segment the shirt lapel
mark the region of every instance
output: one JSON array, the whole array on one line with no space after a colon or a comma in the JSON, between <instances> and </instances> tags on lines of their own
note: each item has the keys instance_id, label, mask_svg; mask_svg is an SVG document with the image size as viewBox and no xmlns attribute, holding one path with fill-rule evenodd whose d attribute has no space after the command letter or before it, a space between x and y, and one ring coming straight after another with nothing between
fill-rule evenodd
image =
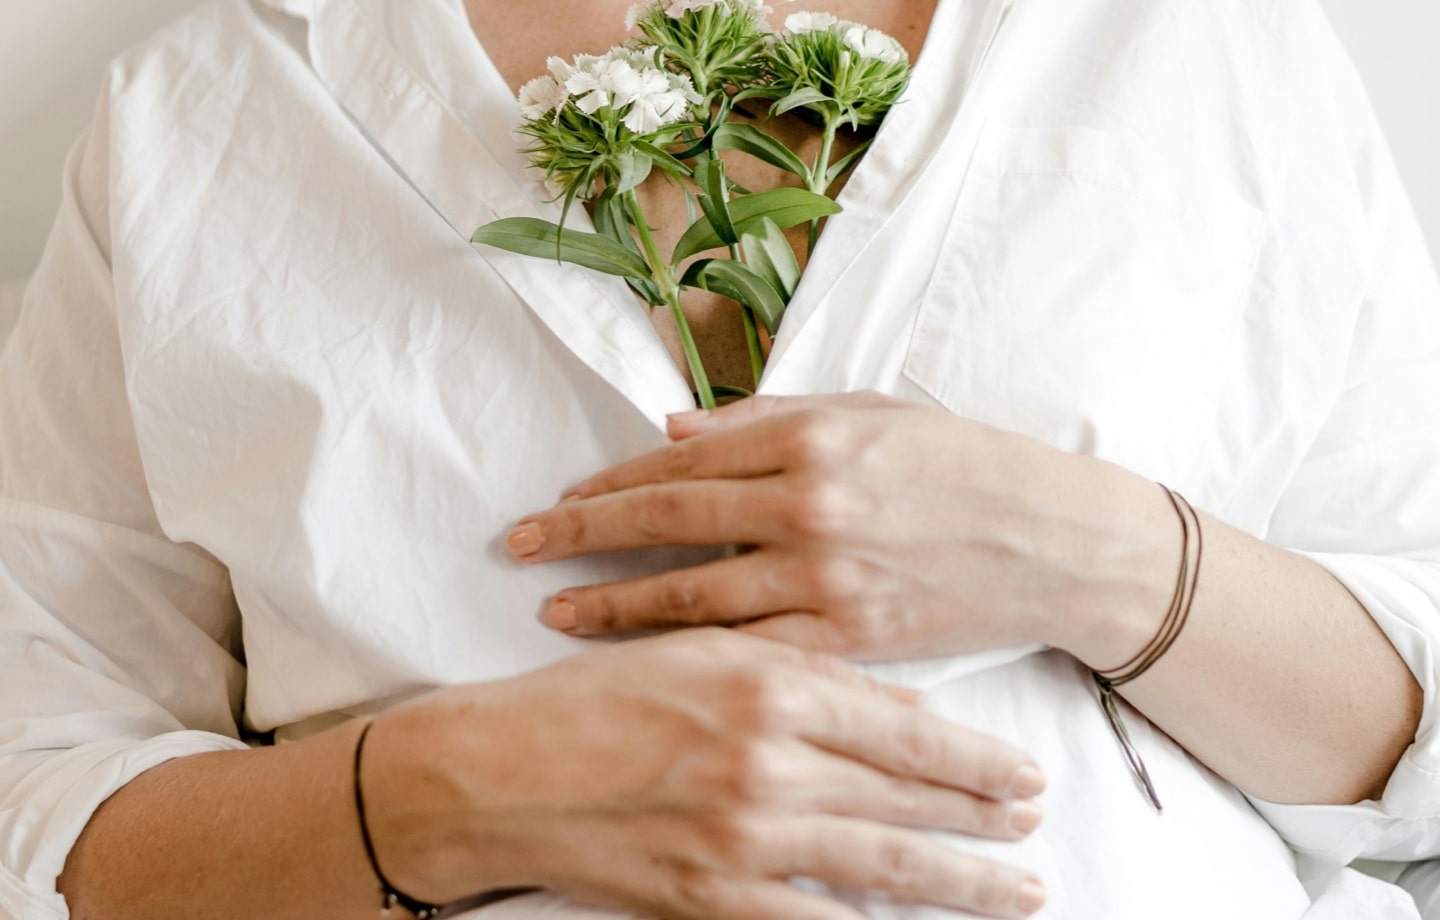
<instances>
[{"instance_id":1,"label":"shirt lapel","mask_svg":"<svg viewBox=\"0 0 1440 920\"><path fill-rule=\"evenodd\" d=\"M507 122L502 130L484 126L485 141L467 125L452 103L401 49L430 48L427 67L465 67L465 55L478 56L460 4L423 0L364 2L360 0L265 0L272 5L309 21L309 49L316 73L384 155L457 234L468 240L477 227L499 218L524 216L558 220L559 208L544 200L541 183L517 180L515 139ZM485 249L483 257L568 349L662 429L666 414L694 407L692 395L644 312L646 308L620 279L549 261ZM582 209L573 209L568 223L578 229L591 229ZM506 145L498 157L492 147Z\"/></svg>"},{"instance_id":2,"label":"shirt lapel","mask_svg":"<svg viewBox=\"0 0 1440 920\"><path fill-rule=\"evenodd\" d=\"M805 369L790 366L783 360L831 293L839 287L866 252L934 168L964 169L982 122L991 68L987 64L1015 0L990 0L986 4L962 0L941 0L906 98L887 116L878 135L838 199L844 211L827 221L826 229L784 318L762 384L762 391L804 392L793 374ZM957 55L946 46L968 30L976 40ZM966 22L966 17L978 17L978 21Z\"/></svg>"}]
</instances>

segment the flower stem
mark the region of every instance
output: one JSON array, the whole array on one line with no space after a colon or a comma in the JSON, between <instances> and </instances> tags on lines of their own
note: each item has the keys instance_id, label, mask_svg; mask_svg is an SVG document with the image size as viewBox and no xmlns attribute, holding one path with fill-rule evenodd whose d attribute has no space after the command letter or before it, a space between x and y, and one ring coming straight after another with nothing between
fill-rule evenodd
<instances>
[{"instance_id":1,"label":"flower stem","mask_svg":"<svg viewBox=\"0 0 1440 920\"><path fill-rule=\"evenodd\" d=\"M828 175L837 129L835 120L827 113L824 118L824 126L821 149L808 180L809 191L815 194L828 195ZM807 256L813 255L819 236L819 218L810 221Z\"/></svg>"},{"instance_id":2,"label":"flower stem","mask_svg":"<svg viewBox=\"0 0 1440 920\"><path fill-rule=\"evenodd\" d=\"M680 302L680 290L668 263L660 254L645 216L633 189L625 193L625 200L639 234L641 243L655 281L659 285L662 297L671 310L679 332L684 353L697 392L700 408L715 409L717 404L690 327Z\"/></svg>"},{"instance_id":3,"label":"flower stem","mask_svg":"<svg viewBox=\"0 0 1440 920\"><path fill-rule=\"evenodd\" d=\"M741 304L741 313L752 366L752 372L755 388L758 389L765 366L765 357L760 340L754 311L748 306ZM729 248L732 260L743 263L743 259L738 244L731 244Z\"/></svg>"}]
</instances>

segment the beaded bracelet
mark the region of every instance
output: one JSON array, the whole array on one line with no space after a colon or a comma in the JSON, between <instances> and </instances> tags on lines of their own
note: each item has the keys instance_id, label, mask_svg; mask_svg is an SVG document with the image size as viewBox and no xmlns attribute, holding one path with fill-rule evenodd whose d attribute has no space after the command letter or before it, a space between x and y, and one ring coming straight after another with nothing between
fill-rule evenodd
<instances>
[{"instance_id":1,"label":"beaded bracelet","mask_svg":"<svg viewBox=\"0 0 1440 920\"><path fill-rule=\"evenodd\" d=\"M1163 813L1163 808L1150 775L1122 720L1114 695L1115 689L1140 677L1168 652L1182 631L1188 619L1198 585L1203 546L1200 518L1188 501L1177 492L1162 485L1179 519L1182 530L1182 555L1175 591L1165 617L1154 638L1129 661L1117 668L1102 672L1092 671L1103 709L1131 770L1156 813ZM1193 563L1191 557L1193 523Z\"/></svg>"}]
</instances>

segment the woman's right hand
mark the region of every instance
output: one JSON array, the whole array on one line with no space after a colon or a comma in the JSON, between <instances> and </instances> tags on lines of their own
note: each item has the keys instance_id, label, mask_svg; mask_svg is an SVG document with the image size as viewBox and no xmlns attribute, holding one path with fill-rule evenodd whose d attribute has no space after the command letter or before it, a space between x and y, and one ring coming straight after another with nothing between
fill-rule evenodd
<instances>
[{"instance_id":1,"label":"woman's right hand","mask_svg":"<svg viewBox=\"0 0 1440 920\"><path fill-rule=\"evenodd\" d=\"M1044 898L1039 882L1023 871L954 852L921 831L943 830L1002 840L1020 840L1039 823L1040 772L1028 757L997 740L964 730L925 712L904 692L879 686L837 659L722 630L693 630L616 645L511 680L441 690L378 717L366 748L363 777L378 859L394 884L411 895L444 903L490 889L539 886L581 901L679 920L855 920L861 915L837 902L787 885L792 876L816 879L839 887L882 892L901 902L945 905L997 917L1026 917Z\"/></svg>"}]
</instances>

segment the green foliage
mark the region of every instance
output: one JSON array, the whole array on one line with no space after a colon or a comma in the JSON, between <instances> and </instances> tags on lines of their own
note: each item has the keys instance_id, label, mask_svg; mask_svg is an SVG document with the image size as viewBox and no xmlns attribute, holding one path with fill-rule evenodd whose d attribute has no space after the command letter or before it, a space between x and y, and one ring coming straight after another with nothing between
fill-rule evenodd
<instances>
[{"instance_id":1,"label":"green foliage","mask_svg":"<svg viewBox=\"0 0 1440 920\"><path fill-rule=\"evenodd\" d=\"M784 231L808 222L812 249L822 220L841 211L827 192L865 154L869 140L832 163L831 154L839 128L870 129L877 125L903 94L911 72L902 46L883 33L821 13L792 14L783 33L769 33L762 0L645 0L632 9L628 22L641 38L602 55L550 60L548 73L529 82L520 92L526 155L564 206L559 225L534 218L502 219L477 230L472 241L528 256L555 259L623 278L650 306L668 306L674 315L701 406L714 407L716 396L749 395L749 390L711 386L680 302L681 290L691 286L720 294L740 304L757 385L765 362L757 323L774 336L801 281L800 265ZM660 253L635 190L657 173L684 190L690 224L668 259ZM795 112L824 126L819 156L810 165L764 128L750 102L766 102L771 116ZM805 189L784 188L752 194L729 179L720 153L736 151L804 180ZM576 199L590 203L596 233L586 233L563 228ZM685 263L700 253L726 248L731 258L696 259L680 274Z\"/></svg>"},{"instance_id":2,"label":"green foliage","mask_svg":"<svg viewBox=\"0 0 1440 920\"><path fill-rule=\"evenodd\" d=\"M641 257L623 245L605 236L565 229L547 221L531 218L509 218L493 222L477 230L471 243L482 243L518 254L543 258L555 258L558 252L560 260L604 273L643 280L651 279L651 269Z\"/></svg>"},{"instance_id":3,"label":"green foliage","mask_svg":"<svg viewBox=\"0 0 1440 920\"><path fill-rule=\"evenodd\" d=\"M767 93L775 102L775 114L803 107L828 124L837 122L857 129L876 126L901 97L910 79L910 63L890 43L894 40L859 25L837 20L833 26L810 31L782 33L769 47L767 58ZM880 45L880 56L869 56L862 51L868 40Z\"/></svg>"},{"instance_id":4,"label":"green foliage","mask_svg":"<svg viewBox=\"0 0 1440 920\"><path fill-rule=\"evenodd\" d=\"M732 201L729 209L733 226L741 233L748 232L763 219L767 218L782 230L813 220L839 213L840 207L831 199L802 189L783 188L746 196ZM671 261L675 265L698 253L724 246L725 242L707 217L703 216L689 227L677 245Z\"/></svg>"}]
</instances>

